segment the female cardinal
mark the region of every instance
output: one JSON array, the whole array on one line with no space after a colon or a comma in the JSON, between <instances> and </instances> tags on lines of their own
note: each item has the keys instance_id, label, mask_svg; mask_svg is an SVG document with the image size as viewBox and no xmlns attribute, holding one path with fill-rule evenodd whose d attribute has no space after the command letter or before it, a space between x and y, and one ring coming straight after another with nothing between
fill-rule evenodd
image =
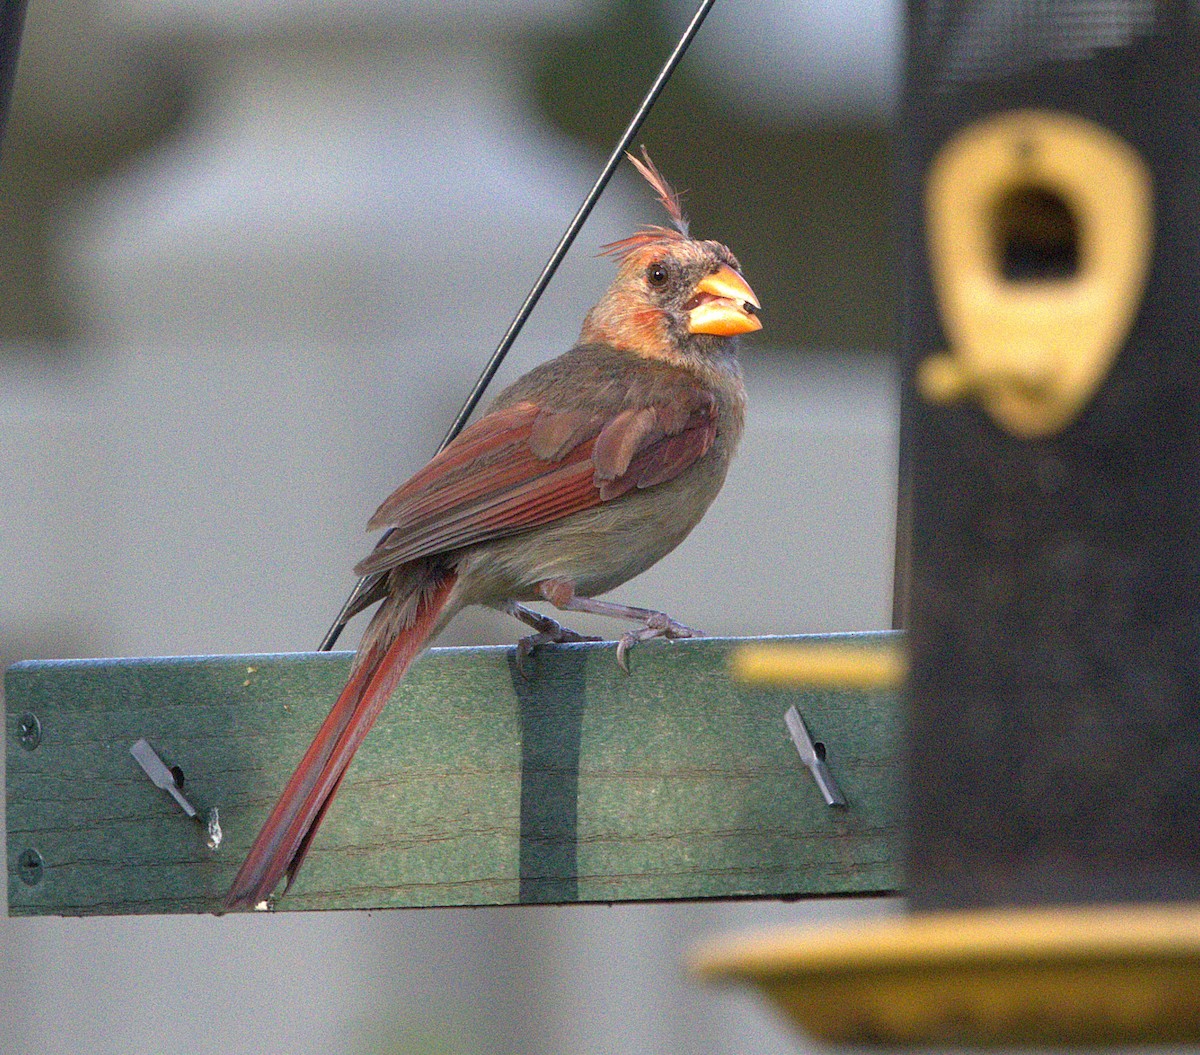
<instances>
[{"instance_id":1,"label":"female cardinal","mask_svg":"<svg viewBox=\"0 0 1200 1055\"><path fill-rule=\"evenodd\" d=\"M690 238L678 198L643 150L643 160L628 158L656 191L675 227L650 226L603 249L621 260L615 281L585 319L577 345L563 356L534 369L499 395L488 411L384 502L369 522L369 529L389 529L355 571L373 580L356 611L383 600L366 629L346 685L259 833L224 902L225 910L252 907L270 894L284 875L290 885L355 752L406 670L435 634L466 604L497 607L531 625L537 633L521 642L519 658L540 643L582 640L579 636L519 602L542 600L564 611L589 612L629 619L641 624L621 637L616 658L626 670L626 652L637 640L689 637L696 633L662 613L594 599L648 568L678 545L695 526L721 487L744 427L745 393L735 352L737 335L760 329L757 300L728 247Z\"/></svg>"}]
</instances>

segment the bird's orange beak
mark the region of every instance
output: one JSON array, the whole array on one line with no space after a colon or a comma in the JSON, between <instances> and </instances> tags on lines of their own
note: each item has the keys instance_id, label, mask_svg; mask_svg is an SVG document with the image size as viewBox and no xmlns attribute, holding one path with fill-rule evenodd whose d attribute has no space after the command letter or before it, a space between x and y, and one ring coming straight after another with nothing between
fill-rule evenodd
<instances>
[{"instance_id":1,"label":"bird's orange beak","mask_svg":"<svg viewBox=\"0 0 1200 1055\"><path fill-rule=\"evenodd\" d=\"M762 324L754 311L761 306L751 288L742 276L731 267L724 265L698 282L688 303L688 329L690 333L729 336L761 330Z\"/></svg>"}]
</instances>

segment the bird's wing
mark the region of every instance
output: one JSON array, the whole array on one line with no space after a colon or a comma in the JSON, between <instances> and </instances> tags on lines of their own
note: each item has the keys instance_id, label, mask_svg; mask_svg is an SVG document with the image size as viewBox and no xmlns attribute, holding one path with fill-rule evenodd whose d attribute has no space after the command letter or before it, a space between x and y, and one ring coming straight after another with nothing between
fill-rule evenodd
<instances>
[{"instance_id":1,"label":"bird's wing","mask_svg":"<svg viewBox=\"0 0 1200 1055\"><path fill-rule=\"evenodd\" d=\"M491 412L467 430L381 505L369 524L371 529L390 528L372 553L355 567L360 576L383 571L414 559L510 535L601 505L634 489L654 486L674 478L709 450L717 429L717 409L712 396L698 390L693 398L664 405L649 405L605 413L579 410L549 411L527 401Z\"/></svg>"}]
</instances>

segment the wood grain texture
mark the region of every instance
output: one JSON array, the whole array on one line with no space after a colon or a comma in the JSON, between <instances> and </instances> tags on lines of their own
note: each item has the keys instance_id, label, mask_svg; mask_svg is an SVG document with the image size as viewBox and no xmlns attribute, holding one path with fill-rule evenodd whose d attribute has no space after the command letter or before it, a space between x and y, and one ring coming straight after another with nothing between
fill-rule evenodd
<instances>
[{"instance_id":1,"label":"wood grain texture","mask_svg":"<svg viewBox=\"0 0 1200 1055\"><path fill-rule=\"evenodd\" d=\"M899 889L899 707L895 693L755 690L730 681L727 661L737 639L639 644L630 677L618 670L611 644L562 646L539 651L520 677L512 648L435 649L418 661L357 756L296 884L279 909L371 908L758 896L784 897L889 892ZM6 672L8 898L10 915L198 912L215 910L257 829L347 676L350 654L303 654L22 663ZM207 849L204 831L141 773L128 749L141 736L185 775L184 792L200 810L218 806L225 839L217 852ZM846 811L827 808L788 738L782 715L796 703L851 803ZM41 724L41 744L28 751L19 743L20 718L29 711ZM25 883L18 861L30 849L44 860L39 883ZM889 634L838 636L870 648ZM824 637L777 639L794 644L829 642Z\"/></svg>"}]
</instances>

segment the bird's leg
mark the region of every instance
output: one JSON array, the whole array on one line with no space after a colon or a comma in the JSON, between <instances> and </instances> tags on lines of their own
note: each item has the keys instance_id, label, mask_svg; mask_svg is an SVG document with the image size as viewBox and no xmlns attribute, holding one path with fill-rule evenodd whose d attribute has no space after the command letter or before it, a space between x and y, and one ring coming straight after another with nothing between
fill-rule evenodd
<instances>
[{"instance_id":1,"label":"bird's leg","mask_svg":"<svg viewBox=\"0 0 1200 1055\"><path fill-rule=\"evenodd\" d=\"M662 612L575 595L573 582L563 579L552 579L539 583L539 592L559 610L585 612L640 622L643 626L625 632L617 642L617 660L622 669L629 673L627 651L638 642L660 637L671 639L702 637L703 633L677 622Z\"/></svg>"},{"instance_id":2,"label":"bird's leg","mask_svg":"<svg viewBox=\"0 0 1200 1055\"><path fill-rule=\"evenodd\" d=\"M531 627L537 632L534 636L543 639L534 643L532 647L544 643L567 643L602 640L594 636L582 635L562 625L552 618L516 602L509 602L503 606L503 611L517 618Z\"/></svg>"},{"instance_id":3,"label":"bird's leg","mask_svg":"<svg viewBox=\"0 0 1200 1055\"><path fill-rule=\"evenodd\" d=\"M540 645L602 640L594 636L583 635L563 626L554 619L516 602L510 602L504 605L502 610L524 622L535 630L535 634L524 637L518 642L516 659L519 672L525 677L524 660Z\"/></svg>"}]
</instances>

